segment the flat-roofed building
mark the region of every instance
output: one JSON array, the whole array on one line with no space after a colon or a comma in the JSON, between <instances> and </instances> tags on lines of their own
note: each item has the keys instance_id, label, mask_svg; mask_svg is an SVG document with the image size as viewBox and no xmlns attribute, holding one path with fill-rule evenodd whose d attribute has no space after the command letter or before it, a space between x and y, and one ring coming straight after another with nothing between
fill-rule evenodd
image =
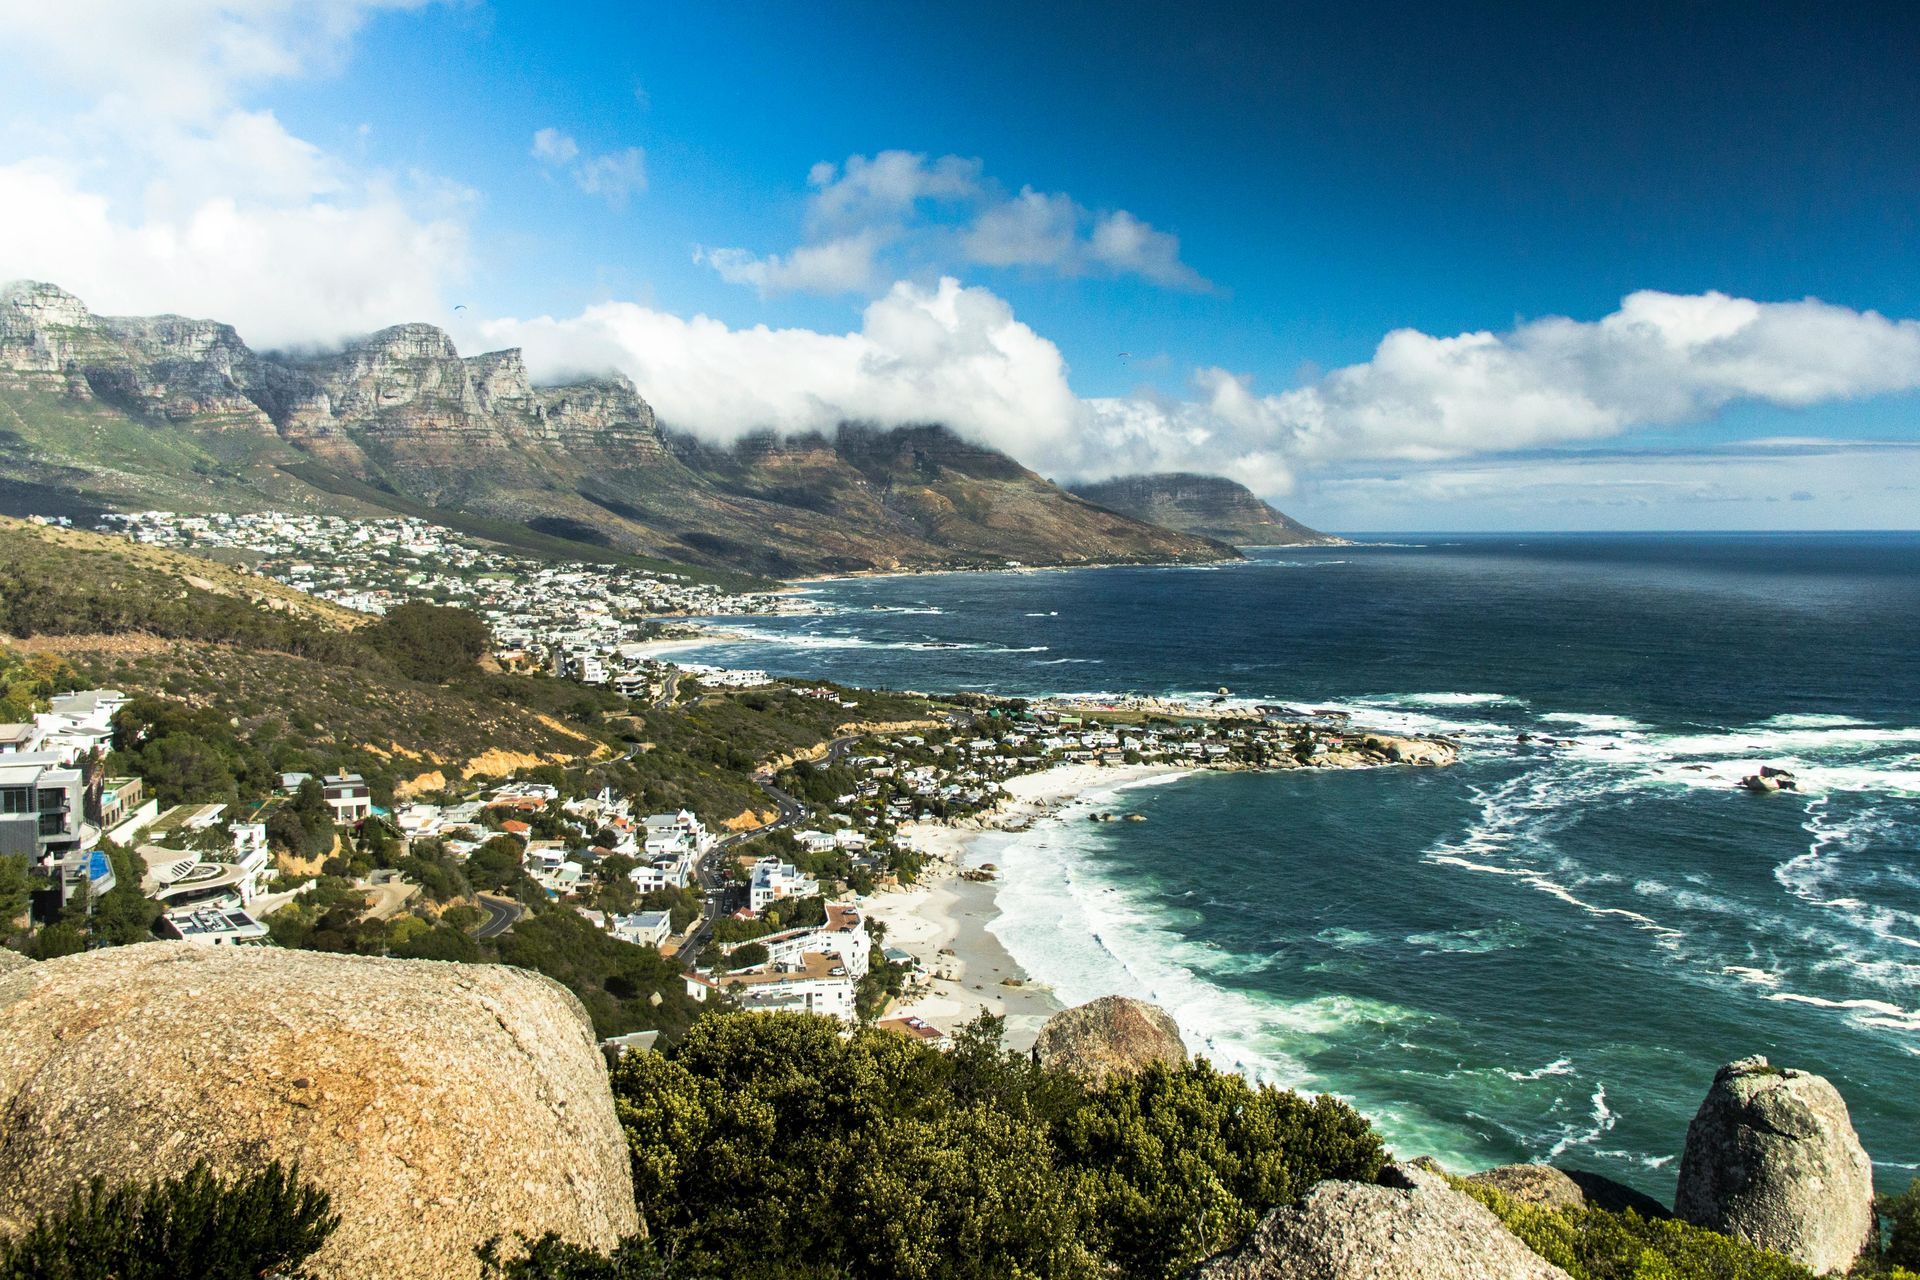
<instances>
[{"instance_id":1,"label":"flat-roofed building","mask_svg":"<svg viewBox=\"0 0 1920 1280\"><path fill-rule=\"evenodd\" d=\"M156 923L161 935L203 945L239 945L262 942L268 937L268 928L241 908L189 907L164 913Z\"/></svg>"}]
</instances>

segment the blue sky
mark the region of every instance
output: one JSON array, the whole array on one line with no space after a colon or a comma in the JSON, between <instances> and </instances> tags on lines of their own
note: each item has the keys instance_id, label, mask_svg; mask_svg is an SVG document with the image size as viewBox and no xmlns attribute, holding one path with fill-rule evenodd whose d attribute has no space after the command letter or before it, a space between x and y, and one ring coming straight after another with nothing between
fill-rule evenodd
<instances>
[{"instance_id":1,"label":"blue sky","mask_svg":"<svg viewBox=\"0 0 1920 1280\"><path fill-rule=\"evenodd\" d=\"M1353 6L915 5L550 6L374 0L183 0L158 22L139 4L86 0L61 10L0 0L0 204L0 275L53 277L103 310L178 310L230 318L258 344L327 343L402 318L445 322L467 349L515 342L542 373L621 368L676 426L722 438L759 424L799 430L845 416L946 420L1058 477L1152 467L1216 470L1242 478L1304 519L1338 528L1914 527L1920 470L1920 12L1909 6Z\"/></svg>"}]
</instances>

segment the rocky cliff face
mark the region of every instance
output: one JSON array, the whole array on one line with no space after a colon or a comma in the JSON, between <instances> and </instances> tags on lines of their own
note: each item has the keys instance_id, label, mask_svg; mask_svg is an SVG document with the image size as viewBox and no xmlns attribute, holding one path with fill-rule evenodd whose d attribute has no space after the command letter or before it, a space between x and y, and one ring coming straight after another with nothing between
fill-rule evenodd
<instances>
[{"instance_id":1,"label":"rocky cliff face","mask_svg":"<svg viewBox=\"0 0 1920 1280\"><path fill-rule=\"evenodd\" d=\"M95 1175L115 1184L183 1174L199 1159L226 1175L280 1159L329 1192L343 1223L313 1261L315 1273L344 1280L410 1276L477 1277L476 1247L493 1236L548 1231L604 1250L639 1228L626 1148L589 1021L575 997L544 977L516 969L152 942L0 971L0 1235L17 1232Z\"/></svg>"},{"instance_id":2,"label":"rocky cliff face","mask_svg":"<svg viewBox=\"0 0 1920 1280\"><path fill-rule=\"evenodd\" d=\"M1060 490L1005 456L932 425L888 430L847 425L830 437L755 438L726 449L664 436L650 406L623 376L536 388L515 349L462 357L444 330L422 323L396 325L322 356L255 354L228 325L179 317L94 317L80 301L48 284L17 284L0 294L0 393L30 430L0 447L16 470L48 484L98 488L135 503L256 508L284 501L293 474L314 481L298 498L323 505L324 478L307 475L312 464L380 493L637 552L780 575L867 569L1220 559L1230 548L1102 509ZM97 445L104 430L125 450L108 460ZM255 439L251 446L218 437L238 431Z\"/></svg>"},{"instance_id":3,"label":"rocky cliff face","mask_svg":"<svg viewBox=\"0 0 1920 1280\"><path fill-rule=\"evenodd\" d=\"M1116 995L1103 997L1052 1016L1041 1028L1033 1049L1034 1058L1044 1066L1065 1070L1096 1086L1114 1075L1137 1071L1156 1061L1178 1066L1188 1059L1175 1020L1156 1005Z\"/></svg>"},{"instance_id":4,"label":"rocky cliff face","mask_svg":"<svg viewBox=\"0 0 1920 1280\"><path fill-rule=\"evenodd\" d=\"M1345 541L1308 528L1266 503L1242 485L1222 477L1180 473L1125 477L1073 486L1073 492L1090 501L1137 519L1238 546L1340 545Z\"/></svg>"},{"instance_id":5,"label":"rocky cliff face","mask_svg":"<svg viewBox=\"0 0 1920 1280\"><path fill-rule=\"evenodd\" d=\"M1688 1131L1675 1203L1676 1216L1791 1257L1820 1274L1847 1271L1868 1245L1875 1230L1871 1163L1853 1128L1845 1101L1828 1080L1806 1072L1773 1067L1764 1057L1752 1057L1722 1067Z\"/></svg>"}]
</instances>

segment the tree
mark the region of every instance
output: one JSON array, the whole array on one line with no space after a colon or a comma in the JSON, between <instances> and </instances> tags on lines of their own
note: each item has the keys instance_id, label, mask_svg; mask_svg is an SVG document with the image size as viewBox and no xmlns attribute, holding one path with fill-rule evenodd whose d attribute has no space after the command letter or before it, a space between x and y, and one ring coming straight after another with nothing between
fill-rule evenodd
<instances>
[{"instance_id":1,"label":"tree","mask_svg":"<svg viewBox=\"0 0 1920 1280\"><path fill-rule=\"evenodd\" d=\"M469 671L490 649L490 634L484 620L467 610L420 603L406 603L391 610L377 623L359 632L361 640L383 656L406 677L431 683L443 683Z\"/></svg>"},{"instance_id":2,"label":"tree","mask_svg":"<svg viewBox=\"0 0 1920 1280\"><path fill-rule=\"evenodd\" d=\"M306 1274L300 1265L321 1246L340 1223L327 1194L276 1162L258 1173L229 1180L214 1176L200 1163L183 1177L111 1190L97 1177L60 1212L42 1216L24 1235L0 1242L0 1280L90 1280L96 1276L116 1280L249 1280L271 1272L294 1280Z\"/></svg>"}]
</instances>

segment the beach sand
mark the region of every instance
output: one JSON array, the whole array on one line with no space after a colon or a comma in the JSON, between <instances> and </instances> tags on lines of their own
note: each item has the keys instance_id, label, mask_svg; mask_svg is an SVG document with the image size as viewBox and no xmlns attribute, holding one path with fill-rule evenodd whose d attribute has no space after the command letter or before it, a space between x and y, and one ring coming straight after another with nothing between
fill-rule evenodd
<instances>
[{"instance_id":1,"label":"beach sand","mask_svg":"<svg viewBox=\"0 0 1920 1280\"><path fill-rule=\"evenodd\" d=\"M997 881L967 881L958 873L983 861L972 846L989 832L1022 830L1088 793L1192 771L1186 767L1068 765L1012 779L1003 784L1008 798L992 811L956 824L918 823L902 826L900 836L929 856L919 884L872 896L864 905L869 918L886 924L885 945L910 952L929 976L890 1009L887 1016L916 1015L951 1034L983 1010L1006 1018L1006 1046L1020 1051L1029 1048L1046 1019L1063 1008L1050 989L1022 971L988 927L997 915Z\"/></svg>"}]
</instances>

